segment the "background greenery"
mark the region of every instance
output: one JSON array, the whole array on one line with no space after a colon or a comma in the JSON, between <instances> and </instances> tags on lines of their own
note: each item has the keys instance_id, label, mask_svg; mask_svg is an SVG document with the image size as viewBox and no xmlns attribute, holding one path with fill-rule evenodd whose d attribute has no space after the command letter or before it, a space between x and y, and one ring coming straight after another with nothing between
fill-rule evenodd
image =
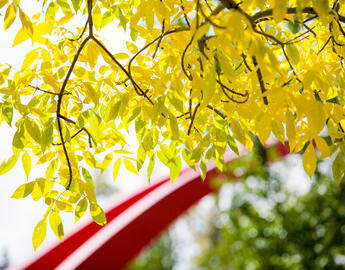
<instances>
[{"instance_id":1,"label":"background greenery","mask_svg":"<svg viewBox=\"0 0 345 270\"><path fill-rule=\"evenodd\" d=\"M218 195L214 197L214 212L212 216L205 215L207 222L203 233L199 235L199 255L192 259L194 269L307 269L345 269L345 188L344 181L338 188L331 179L328 172L321 169L327 167L319 164L317 172L313 179L309 192L303 195L297 194L287 187L286 179L282 178L280 173L274 172L263 165L267 156L259 147L254 154L239 161L232 166L243 169L242 181L231 184L232 194L231 205L226 209L220 207ZM173 269L176 259L172 254L172 242L167 233L159 241L137 258L128 269ZM290 170L286 165L284 170Z\"/></svg>"}]
</instances>

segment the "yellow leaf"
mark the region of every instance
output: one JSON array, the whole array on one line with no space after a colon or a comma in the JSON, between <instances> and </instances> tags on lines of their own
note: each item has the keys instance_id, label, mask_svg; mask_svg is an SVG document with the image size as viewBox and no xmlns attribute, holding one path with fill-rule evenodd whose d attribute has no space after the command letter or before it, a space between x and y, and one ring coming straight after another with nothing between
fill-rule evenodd
<instances>
[{"instance_id":1,"label":"yellow leaf","mask_svg":"<svg viewBox=\"0 0 345 270\"><path fill-rule=\"evenodd\" d=\"M56 204L57 208L61 210L62 211L69 212L73 212L73 207L69 204L65 202L59 200L55 202L57 203Z\"/></svg>"},{"instance_id":2,"label":"yellow leaf","mask_svg":"<svg viewBox=\"0 0 345 270\"><path fill-rule=\"evenodd\" d=\"M44 240L46 236L46 219L44 219L37 223L37 224L34 229L33 235L32 237L32 241L34 249L35 250L41 245Z\"/></svg>"},{"instance_id":3,"label":"yellow leaf","mask_svg":"<svg viewBox=\"0 0 345 270\"><path fill-rule=\"evenodd\" d=\"M287 110L286 113L286 133L289 140L290 141L294 140L296 135L295 126L295 118L291 111L289 110Z\"/></svg>"},{"instance_id":4,"label":"yellow leaf","mask_svg":"<svg viewBox=\"0 0 345 270\"><path fill-rule=\"evenodd\" d=\"M257 135L259 138L260 142L264 145L270 135L271 131L271 115L269 114L262 114L259 120L258 118L255 124L255 126Z\"/></svg>"},{"instance_id":5,"label":"yellow leaf","mask_svg":"<svg viewBox=\"0 0 345 270\"><path fill-rule=\"evenodd\" d=\"M321 158L325 158L330 156L330 150L328 145L324 138L318 136L318 137L315 138L315 141L317 149L319 150L322 155L321 154Z\"/></svg>"},{"instance_id":6,"label":"yellow leaf","mask_svg":"<svg viewBox=\"0 0 345 270\"><path fill-rule=\"evenodd\" d=\"M52 230L57 237L62 241L63 241L64 235L64 231L62 222L60 217L59 214L54 211L52 211L49 216L49 223Z\"/></svg>"},{"instance_id":7,"label":"yellow leaf","mask_svg":"<svg viewBox=\"0 0 345 270\"><path fill-rule=\"evenodd\" d=\"M274 135L280 142L284 143L285 139L285 132L284 127L280 121L279 120L277 121L272 120L271 123L272 131Z\"/></svg>"},{"instance_id":8,"label":"yellow leaf","mask_svg":"<svg viewBox=\"0 0 345 270\"><path fill-rule=\"evenodd\" d=\"M113 157L112 153L110 153L106 155L102 163L102 167L101 170L102 172L108 167L111 162L113 158Z\"/></svg>"},{"instance_id":9,"label":"yellow leaf","mask_svg":"<svg viewBox=\"0 0 345 270\"><path fill-rule=\"evenodd\" d=\"M56 79L51 74L45 73L46 74L42 74L43 79L45 83L51 86L56 93L59 93L60 89L60 88Z\"/></svg>"},{"instance_id":10,"label":"yellow leaf","mask_svg":"<svg viewBox=\"0 0 345 270\"><path fill-rule=\"evenodd\" d=\"M31 37L33 36L33 26L28 16L23 12L21 8L19 8L19 16L22 23L22 25L27 34Z\"/></svg>"},{"instance_id":11,"label":"yellow leaf","mask_svg":"<svg viewBox=\"0 0 345 270\"><path fill-rule=\"evenodd\" d=\"M303 165L305 170L309 176L311 179L317 167L317 159L314 147L311 141L304 153L303 158Z\"/></svg>"},{"instance_id":12,"label":"yellow leaf","mask_svg":"<svg viewBox=\"0 0 345 270\"><path fill-rule=\"evenodd\" d=\"M132 162L128 161L130 160L124 159L124 164L127 170L135 174L138 174L136 169Z\"/></svg>"},{"instance_id":13,"label":"yellow leaf","mask_svg":"<svg viewBox=\"0 0 345 270\"><path fill-rule=\"evenodd\" d=\"M122 154L134 154L132 152L125 150L114 150L113 153Z\"/></svg>"},{"instance_id":14,"label":"yellow leaf","mask_svg":"<svg viewBox=\"0 0 345 270\"><path fill-rule=\"evenodd\" d=\"M121 159L119 159L115 162L113 170L113 178L115 182L117 176L118 175L121 164Z\"/></svg>"},{"instance_id":15,"label":"yellow leaf","mask_svg":"<svg viewBox=\"0 0 345 270\"><path fill-rule=\"evenodd\" d=\"M113 55L115 59L116 58L118 60L128 59L129 57L129 55L125 53L118 53Z\"/></svg>"},{"instance_id":16,"label":"yellow leaf","mask_svg":"<svg viewBox=\"0 0 345 270\"><path fill-rule=\"evenodd\" d=\"M137 47L134 43L128 42L126 42L126 45L130 53L131 52L132 54L136 54L138 52L138 48Z\"/></svg>"},{"instance_id":17,"label":"yellow leaf","mask_svg":"<svg viewBox=\"0 0 345 270\"><path fill-rule=\"evenodd\" d=\"M93 69L97 63L98 57L100 53L99 49L96 43L94 42L90 42L88 47L87 50L87 60L90 65L91 68Z\"/></svg>"},{"instance_id":18,"label":"yellow leaf","mask_svg":"<svg viewBox=\"0 0 345 270\"><path fill-rule=\"evenodd\" d=\"M288 0L274 0L273 15L274 20L278 23L279 22L283 20L285 16L287 9Z\"/></svg>"},{"instance_id":19,"label":"yellow leaf","mask_svg":"<svg viewBox=\"0 0 345 270\"><path fill-rule=\"evenodd\" d=\"M8 3L8 0L0 0L0 9L6 4Z\"/></svg>"},{"instance_id":20,"label":"yellow leaf","mask_svg":"<svg viewBox=\"0 0 345 270\"><path fill-rule=\"evenodd\" d=\"M31 159L30 155L26 152L25 152L22 157L22 163L25 173L27 177L28 180L29 176L31 168Z\"/></svg>"},{"instance_id":21,"label":"yellow leaf","mask_svg":"<svg viewBox=\"0 0 345 270\"><path fill-rule=\"evenodd\" d=\"M7 9L5 14L4 21L4 27L6 31L10 26L11 26L14 21L16 17L16 16L17 9L14 3L12 3Z\"/></svg>"},{"instance_id":22,"label":"yellow leaf","mask_svg":"<svg viewBox=\"0 0 345 270\"><path fill-rule=\"evenodd\" d=\"M77 222L84 214L87 209L88 203L87 199L85 198L84 198L80 200L75 209L75 222Z\"/></svg>"},{"instance_id":23,"label":"yellow leaf","mask_svg":"<svg viewBox=\"0 0 345 270\"><path fill-rule=\"evenodd\" d=\"M324 25L328 23L331 19L333 17L329 16L329 14L330 11L329 0L313 0L313 7L316 12L319 16Z\"/></svg>"},{"instance_id":24,"label":"yellow leaf","mask_svg":"<svg viewBox=\"0 0 345 270\"><path fill-rule=\"evenodd\" d=\"M216 87L216 72L214 67L212 66L206 70L204 79L203 84L203 104L208 105L210 102L215 93Z\"/></svg>"},{"instance_id":25,"label":"yellow leaf","mask_svg":"<svg viewBox=\"0 0 345 270\"><path fill-rule=\"evenodd\" d=\"M86 91L88 97L91 98L92 102L93 101L97 106L99 102L99 97L97 91L92 87L90 83L86 82L84 84Z\"/></svg>"},{"instance_id":26,"label":"yellow leaf","mask_svg":"<svg viewBox=\"0 0 345 270\"><path fill-rule=\"evenodd\" d=\"M22 70L24 70L31 66L34 61L38 59L39 55L38 51L37 50L37 49L30 51L25 57L24 62L23 60Z\"/></svg>"},{"instance_id":27,"label":"yellow leaf","mask_svg":"<svg viewBox=\"0 0 345 270\"><path fill-rule=\"evenodd\" d=\"M297 65L299 62L299 52L295 45L293 44L289 44L287 45L286 46L286 53L288 57L288 59L292 65Z\"/></svg>"},{"instance_id":28,"label":"yellow leaf","mask_svg":"<svg viewBox=\"0 0 345 270\"><path fill-rule=\"evenodd\" d=\"M100 206L95 203L91 203L93 204L90 204L90 213L93 219L97 224L101 225L105 225L107 221L106 218L105 214L103 210Z\"/></svg>"},{"instance_id":29,"label":"yellow leaf","mask_svg":"<svg viewBox=\"0 0 345 270\"><path fill-rule=\"evenodd\" d=\"M17 198L15 199L23 198L27 196L32 193L35 183L36 182L30 182L25 184L24 184L18 187L15 191L11 197L12 198Z\"/></svg>"},{"instance_id":30,"label":"yellow leaf","mask_svg":"<svg viewBox=\"0 0 345 270\"><path fill-rule=\"evenodd\" d=\"M6 173L12 169L16 163L18 158L18 155L14 154L16 155L11 156L7 161L3 161L0 166L0 175L2 175Z\"/></svg>"},{"instance_id":31,"label":"yellow leaf","mask_svg":"<svg viewBox=\"0 0 345 270\"><path fill-rule=\"evenodd\" d=\"M15 37L12 46L13 47L29 39L30 37L24 29L25 28L20 28Z\"/></svg>"}]
</instances>

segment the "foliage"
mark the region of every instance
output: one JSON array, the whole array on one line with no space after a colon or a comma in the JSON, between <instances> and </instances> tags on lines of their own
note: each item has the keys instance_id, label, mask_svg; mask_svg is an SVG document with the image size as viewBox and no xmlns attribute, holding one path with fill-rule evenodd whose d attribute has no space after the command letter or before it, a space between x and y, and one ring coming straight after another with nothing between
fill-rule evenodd
<instances>
[{"instance_id":1,"label":"foliage","mask_svg":"<svg viewBox=\"0 0 345 270\"><path fill-rule=\"evenodd\" d=\"M96 200L93 181L88 171L89 167L104 170L114 162L114 178L122 167L135 174L147 159L149 178L153 170L156 158L169 167L172 181L178 176L183 159L191 168L200 161L204 176L205 162L213 158L220 169L224 167L223 155L228 146L237 152L236 141L244 145L251 151L253 146L252 137L257 136L263 144L271 133L282 142L288 139L291 151L298 152L305 149L303 163L306 171L312 178L317 161L314 143L324 158L334 153L333 174L338 185L345 173L344 158L344 70L343 66L345 34L344 0L246 0L236 2L232 0L213 1L201 0L98 0L39 0L43 12L29 17L21 7L20 0L0 0L0 7L6 31L16 20L22 25L15 37L13 46L30 40L34 46L26 55L20 70L16 71L4 63L0 65L1 120L16 129L13 139L13 156L0 165L0 175L7 173L20 159L29 181L16 190L13 197L19 198L31 195L34 200L44 199L48 207L47 212L34 230L34 243L35 250L44 239L48 222L59 238L63 237L61 218L57 218L60 211L75 212L77 221L88 208L95 221L100 224L106 223L105 215ZM114 53L102 37L102 29L114 23L130 33L133 42L126 42L127 51ZM134 127L139 146L136 156L127 151L127 130ZM30 179L31 167L36 160L47 171L40 178ZM319 135L326 125L329 136L327 141ZM85 22L79 28L71 27L81 19ZM137 48L142 40L145 46Z\"/></svg>"},{"instance_id":2,"label":"foliage","mask_svg":"<svg viewBox=\"0 0 345 270\"><path fill-rule=\"evenodd\" d=\"M289 162L278 165L280 172L278 173L260 166L256 166L251 170L254 159L248 158L237 163L247 172L243 175L244 181L228 184L226 188L231 187L232 192L231 201L231 206L226 209L220 207L221 196L214 196L214 207L211 213L203 213L201 217L194 215L187 217L191 224L190 230L195 230L192 224L202 223L205 227L203 231L196 236L201 252L194 260L194 265L192 269L210 269L214 270L239 269L334 269L344 269L345 248L343 244L345 240L345 186L343 182L338 189L329 176L317 170L315 178L312 183L310 191L303 195L297 194L287 187L286 179L282 177L290 167ZM162 243L166 244L165 249L170 248L171 243L162 241L153 245L153 249L146 251L145 258L153 257L158 247L162 250L160 260L166 255ZM147 260L142 269L150 268L151 260Z\"/></svg>"},{"instance_id":3,"label":"foliage","mask_svg":"<svg viewBox=\"0 0 345 270\"><path fill-rule=\"evenodd\" d=\"M231 207L227 210L219 210L218 219L214 219L210 235L212 237L198 259L199 269L343 269L345 249L343 244L345 240L345 210L343 206L345 202L345 186L343 182L338 189L328 175L318 173L309 192L301 197L287 190L283 179L273 176L269 179L248 177L245 184L239 183L234 186L235 194L233 198ZM265 204L270 206L267 211L259 208Z\"/></svg>"},{"instance_id":4,"label":"foliage","mask_svg":"<svg viewBox=\"0 0 345 270\"><path fill-rule=\"evenodd\" d=\"M159 240L149 247L125 269L130 270L143 270L147 269L158 270L168 270L172 269L175 261L172 255L172 245L170 236L167 234L165 234L159 238Z\"/></svg>"}]
</instances>

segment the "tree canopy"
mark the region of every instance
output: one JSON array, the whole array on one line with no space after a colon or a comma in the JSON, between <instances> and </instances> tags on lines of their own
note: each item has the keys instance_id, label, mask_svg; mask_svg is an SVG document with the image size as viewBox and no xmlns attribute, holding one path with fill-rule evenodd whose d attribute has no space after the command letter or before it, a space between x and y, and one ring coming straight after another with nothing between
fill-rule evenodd
<instances>
[{"instance_id":1,"label":"tree canopy","mask_svg":"<svg viewBox=\"0 0 345 270\"><path fill-rule=\"evenodd\" d=\"M314 174L319 153L321 158L332 156L334 181L339 184L345 174L344 147L344 55L345 33L344 0L245 0L241 1L225 0L220 1L202 0L74 0L38 1L43 12L29 16L21 7L20 0L0 0L0 11L4 19L4 29L11 32L11 25L16 21L22 25L15 37L13 47L25 42L32 42L32 50L27 52L20 70L13 70L5 62L0 65L1 120L16 129L13 139L13 155L0 165L0 175L8 172L20 158L29 181L14 191L13 198L21 198L31 194L34 200L44 199L48 210L34 230L33 243L35 250L44 240L48 221L56 236L63 240L63 229L59 211L74 212L76 221L82 217L88 207L95 222L102 224L106 222L104 213L96 201L93 181L88 169L92 167L103 171L113 165L114 179L122 166L135 174L147 159L149 179L157 157L169 168L172 182L177 178L183 160L194 169L198 162L202 177L206 175L206 162L212 158L220 170L224 167L223 155L228 146L237 153L237 142L251 150L256 136L263 145L271 133L281 142L288 141L291 152L303 152L303 165L310 178ZM129 32L133 42L126 42L127 51L113 51L102 34L102 29L113 25ZM127 132L133 126L139 146L136 154L127 151ZM45 171L41 178L30 179L30 170L35 158Z\"/></svg>"}]
</instances>

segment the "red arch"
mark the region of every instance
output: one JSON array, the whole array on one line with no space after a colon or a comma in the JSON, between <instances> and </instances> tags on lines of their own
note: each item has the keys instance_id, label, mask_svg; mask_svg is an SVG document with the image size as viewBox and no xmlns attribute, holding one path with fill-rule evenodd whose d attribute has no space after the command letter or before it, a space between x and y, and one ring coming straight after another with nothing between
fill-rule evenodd
<instances>
[{"instance_id":1,"label":"red arch","mask_svg":"<svg viewBox=\"0 0 345 270\"><path fill-rule=\"evenodd\" d=\"M199 174L191 169L183 170L174 184L170 184L169 177L141 191L118 204L106 212L108 224L103 227L91 222L48 251L37 257L23 269L106 269L110 267L114 269L122 269L150 242L156 237L179 216L204 196L216 190L210 184L211 179L222 176L215 166L211 165L208 169L207 178L203 182ZM284 156L289 153L286 145L276 144L275 146L279 155ZM229 162L237 157L233 154L228 154L225 161ZM241 149L243 155L245 150Z\"/></svg>"}]
</instances>

